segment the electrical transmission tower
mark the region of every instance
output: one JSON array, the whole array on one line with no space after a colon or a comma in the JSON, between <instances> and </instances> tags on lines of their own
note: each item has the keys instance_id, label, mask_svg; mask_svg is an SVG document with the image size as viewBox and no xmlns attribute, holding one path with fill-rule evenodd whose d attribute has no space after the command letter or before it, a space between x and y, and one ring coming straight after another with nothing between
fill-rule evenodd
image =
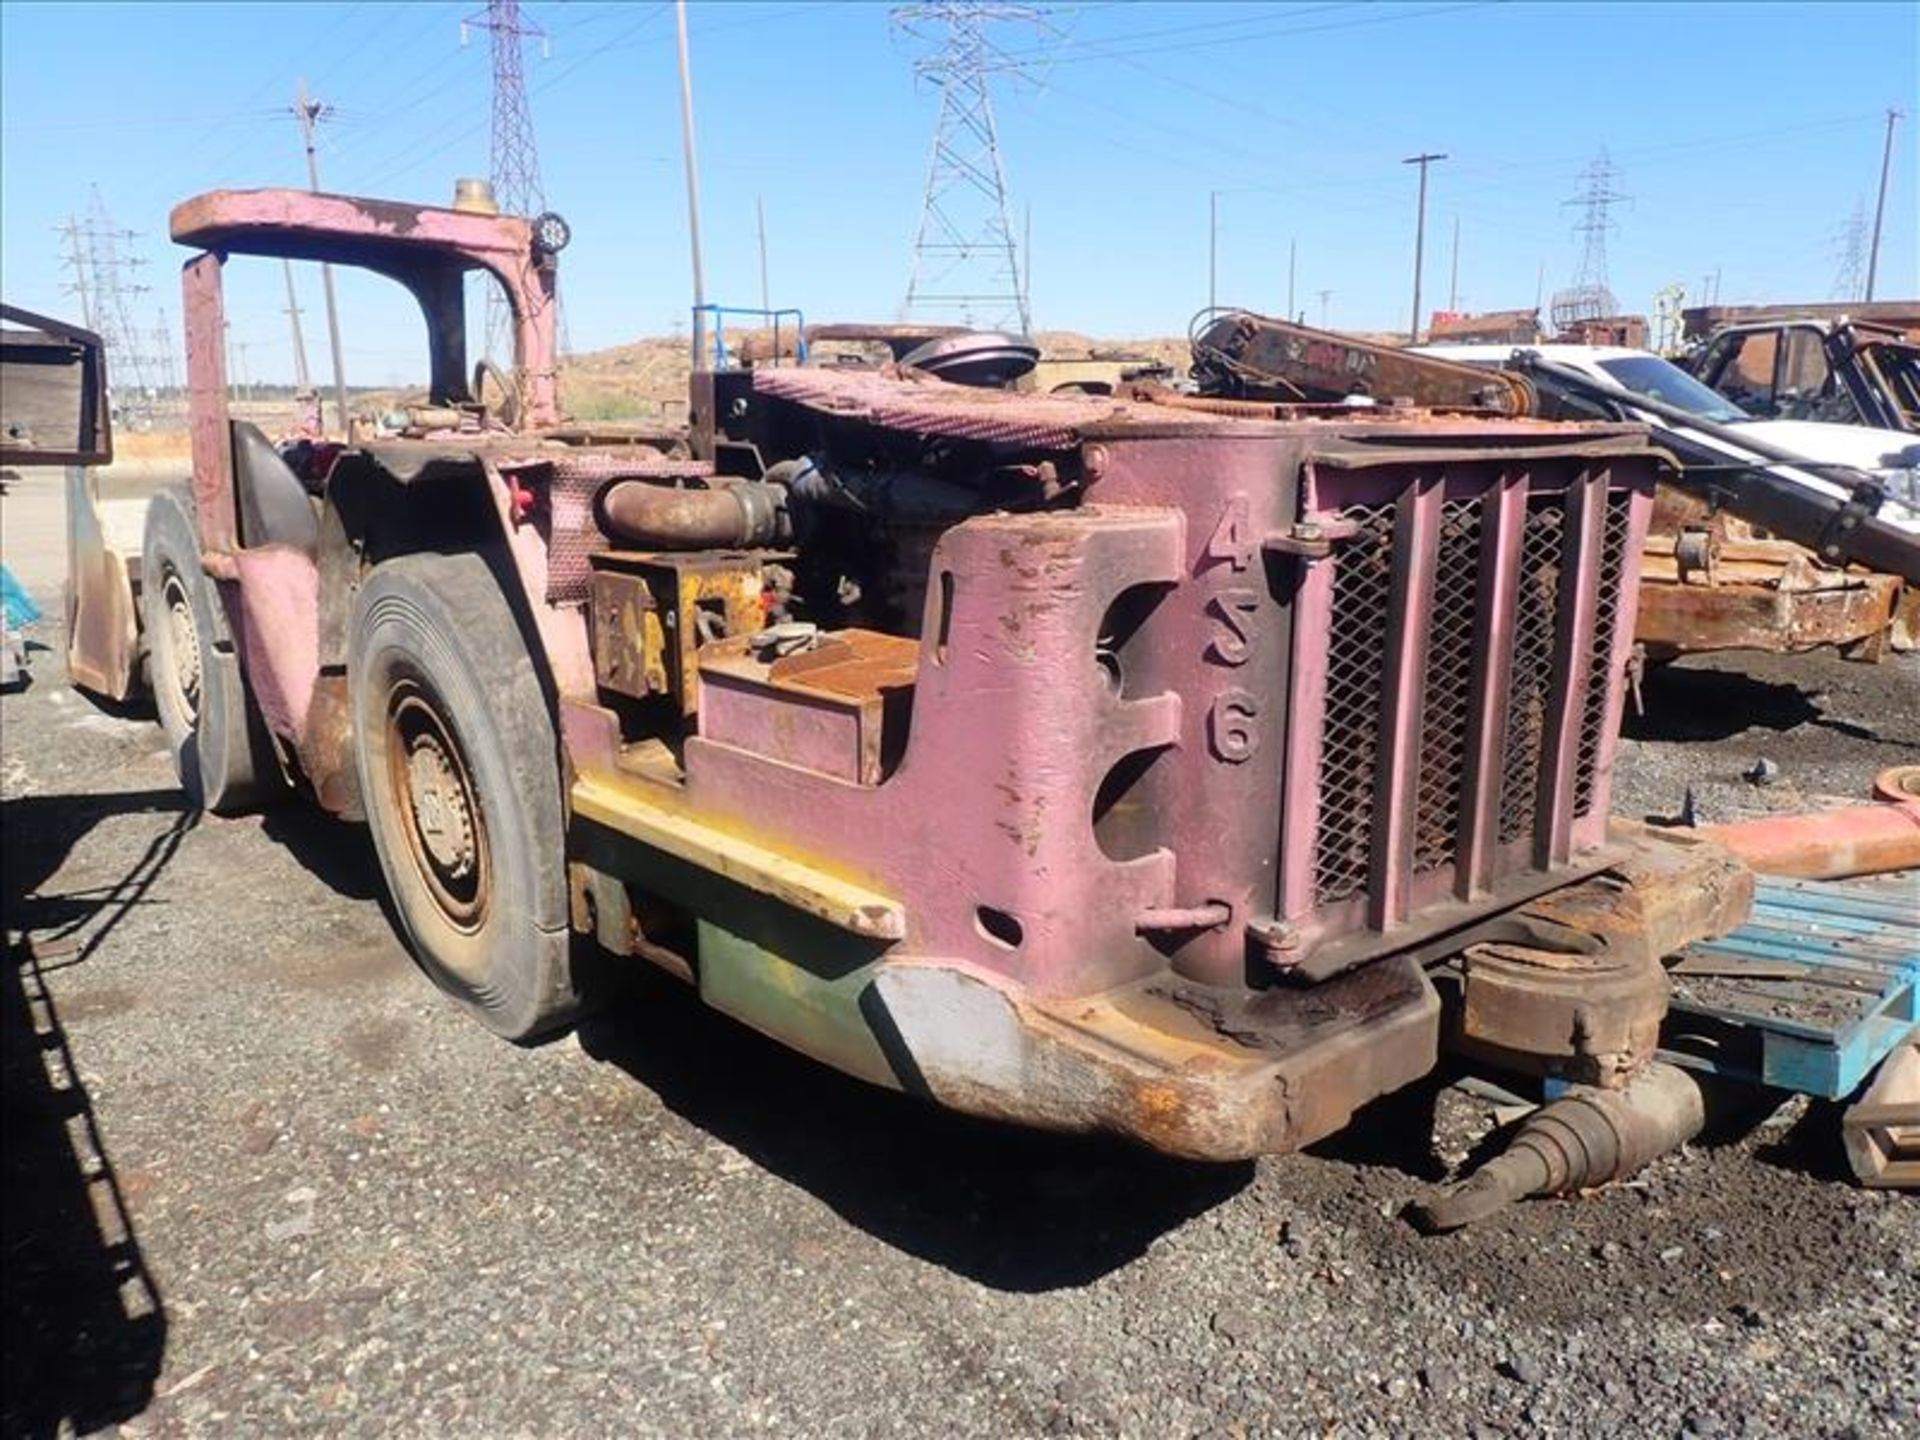
<instances>
[{"instance_id":1,"label":"electrical transmission tower","mask_svg":"<svg viewBox=\"0 0 1920 1440\"><path fill-rule=\"evenodd\" d=\"M137 238L136 232L116 227L96 186L92 188L84 219L71 215L59 229L67 244L63 264L73 275L63 288L79 297L84 325L100 335L106 351L110 389L115 393L115 405L149 416L154 393L145 336L133 322L133 302L151 288L138 282L137 273L147 262L124 251L124 245Z\"/></svg>"},{"instance_id":2,"label":"electrical transmission tower","mask_svg":"<svg viewBox=\"0 0 1920 1440\"><path fill-rule=\"evenodd\" d=\"M1849 219L1837 238L1837 265L1831 298L1837 301L1850 302L1859 301L1864 294L1867 265L1868 225L1864 197L1857 197Z\"/></svg>"},{"instance_id":3,"label":"electrical transmission tower","mask_svg":"<svg viewBox=\"0 0 1920 1440\"><path fill-rule=\"evenodd\" d=\"M1618 304L1608 285L1606 245L1608 234L1615 228L1610 207L1629 199L1613 187L1616 173L1605 149L1580 173L1581 192L1564 204L1580 207L1581 217L1573 231L1583 237L1582 257L1572 286L1553 294L1549 315L1556 330L1566 329L1578 322L1618 314Z\"/></svg>"},{"instance_id":4,"label":"electrical transmission tower","mask_svg":"<svg viewBox=\"0 0 1920 1440\"><path fill-rule=\"evenodd\" d=\"M462 21L462 44L471 28L489 33L492 69L492 114L489 176L496 202L504 213L532 217L546 210L537 146L524 81L524 41L536 37L547 54L547 32L522 15L519 0L488 0L485 11ZM496 283L482 280L486 290L486 354L493 358L512 356L514 349L510 310ZM562 352L567 349L563 318L560 323Z\"/></svg>"},{"instance_id":5,"label":"electrical transmission tower","mask_svg":"<svg viewBox=\"0 0 1920 1440\"><path fill-rule=\"evenodd\" d=\"M989 35L993 26L1016 22L1045 25L1045 10L1041 6L980 0L930 0L894 8L894 24L934 47L915 61L915 75L939 86L940 104L903 314L924 314L1030 333L1031 321L1022 263L1011 225L1005 174L989 93L990 74L1019 74L1023 66L996 46Z\"/></svg>"}]
</instances>

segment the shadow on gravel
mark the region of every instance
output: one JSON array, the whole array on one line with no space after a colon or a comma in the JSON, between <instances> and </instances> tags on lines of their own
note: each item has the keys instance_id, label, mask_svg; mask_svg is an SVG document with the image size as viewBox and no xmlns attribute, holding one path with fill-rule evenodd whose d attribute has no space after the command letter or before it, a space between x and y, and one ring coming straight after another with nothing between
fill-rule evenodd
<instances>
[{"instance_id":1,"label":"shadow on gravel","mask_svg":"<svg viewBox=\"0 0 1920 1440\"><path fill-rule=\"evenodd\" d=\"M164 1354L168 1317L140 1249L108 1149L45 979L48 972L83 962L121 919L140 903L194 821L175 791L150 791L103 795L27 797L0 805L0 824L8 839L0 865L0 910L7 934L6 975L0 979L0 1102L4 1108L4 1147L0 1149L0 1216L4 1222L5 1275L0 1301L0 1431L33 1437L92 1432L138 1415L149 1403ZM104 818L155 811L175 817L119 881L62 895L38 893L79 839Z\"/></svg>"},{"instance_id":2,"label":"shadow on gravel","mask_svg":"<svg viewBox=\"0 0 1920 1440\"><path fill-rule=\"evenodd\" d=\"M1826 715L1818 702L1822 692L1790 681L1773 681L1733 671L1673 664L1648 668L1642 687L1644 714L1626 713L1622 734L1634 740L1679 742L1725 740L1756 728L1782 733L1809 726L1854 739L1913 749L1909 743L1882 735L1872 728Z\"/></svg>"},{"instance_id":3,"label":"shadow on gravel","mask_svg":"<svg viewBox=\"0 0 1920 1440\"><path fill-rule=\"evenodd\" d=\"M1672 665L1649 667L1642 684L1644 713L1636 717L1629 706L1622 732L1628 738L1645 741L1725 740L1755 727L1781 732L1823 720L1810 694L1793 684L1767 682L1742 674Z\"/></svg>"},{"instance_id":4,"label":"shadow on gravel","mask_svg":"<svg viewBox=\"0 0 1920 1440\"><path fill-rule=\"evenodd\" d=\"M352 900L379 902L391 923L395 921L370 835L366 826L337 818L299 797L266 811L261 817L263 833L332 891Z\"/></svg>"},{"instance_id":5,"label":"shadow on gravel","mask_svg":"<svg viewBox=\"0 0 1920 1440\"><path fill-rule=\"evenodd\" d=\"M853 1224L891 1245L1002 1291L1037 1292L1084 1285L1138 1258L1155 1238L1236 1195L1253 1177L1251 1164L1209 1166L1182 1162L1106 1139L1043 1134L969 1119L841 1075L711 1011L672 979L636 972L623 977L606 1014L579 1026L580 1045L590 1057L618 1067L656 1093L670 1109L788 1181L803 1187Z\"/></svg>"}]
</instances>

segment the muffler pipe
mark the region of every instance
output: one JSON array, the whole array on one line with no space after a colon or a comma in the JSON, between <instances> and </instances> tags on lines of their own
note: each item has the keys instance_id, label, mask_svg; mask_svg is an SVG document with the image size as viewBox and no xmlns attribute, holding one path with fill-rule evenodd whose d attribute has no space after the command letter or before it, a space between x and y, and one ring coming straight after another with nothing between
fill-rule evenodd
<instances>
[{"instance_id":1,"label":"muffler pipe","mask_svg":"<svg viewBox=\"0 0 1920 1440\"><path fill-rule=\"evenodd\" d=\"M1509 1148L1458 1186L1434 1198L1414 1203L1409 1213L1415 1225L1430 1233L1450 1231L1485 1218L1520 1198L1564 1194L1626 1176L1698 1135L1704 1123L1704 1103L1698 1084L1685 1070L1654 1062L1646 1066L1623 1091L1582 1089L1538 1110L1524 1122Z\"/></svg>"}]
</instances>

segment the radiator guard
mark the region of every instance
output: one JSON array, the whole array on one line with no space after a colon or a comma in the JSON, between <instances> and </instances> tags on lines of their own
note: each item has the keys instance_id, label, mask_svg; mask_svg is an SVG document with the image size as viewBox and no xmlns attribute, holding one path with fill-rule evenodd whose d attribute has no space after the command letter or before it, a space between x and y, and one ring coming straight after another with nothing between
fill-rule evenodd
<instances>
[{"instance_id":1,"label":"radiator guard","mask_svg":"<svg viewBox=\"0 0 1920 1440\"><path fill-rule=\"evenodd\" d=\"M1493 905L1517 903L1611 862L1605 843L1612 765L1636 612L1635 562L1651 511L1652 466L1527 457L1355 463L1322 454L1302 469L1301 519L1333 539L1331 555L1308 564L1295 595L1275 925L1268 930L1274 961L1312 979L1464 924Z\"/></svg>"}]
</instances>

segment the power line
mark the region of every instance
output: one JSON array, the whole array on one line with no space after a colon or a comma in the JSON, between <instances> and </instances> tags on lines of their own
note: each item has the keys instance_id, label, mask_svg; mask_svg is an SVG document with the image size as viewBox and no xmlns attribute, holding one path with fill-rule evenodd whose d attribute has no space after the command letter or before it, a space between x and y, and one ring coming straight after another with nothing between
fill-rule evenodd
<instances>
[{"instance_id":1,"label":"power line","mask_svg":"<svg viewBox=\"0 0 1920 1440\"><path fill-rule=\"evenodd\" d=\"M1031 320L1009 213L1006 180L989 91L990 73L1021 73L989 36L993 26L1011 23L1045 24L1045 12L1038 6L981 0L930 0L894 9L894 24L935 46L915 62L915 74L938 85L940 102L903 312L936 312L1001 329L1015 319L1022 335L1031 332Z\"/></svg>"}]
</instances>

